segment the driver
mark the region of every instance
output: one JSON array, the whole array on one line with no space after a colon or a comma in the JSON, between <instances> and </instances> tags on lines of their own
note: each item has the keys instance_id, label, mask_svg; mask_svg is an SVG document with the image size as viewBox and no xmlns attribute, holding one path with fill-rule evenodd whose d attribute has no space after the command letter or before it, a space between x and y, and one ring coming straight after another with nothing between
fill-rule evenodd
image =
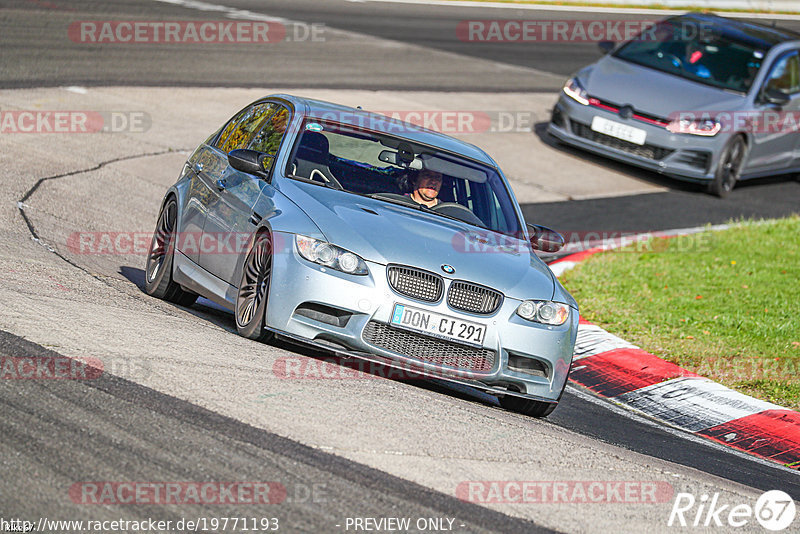
<instances>
[{"instance_id":1,"label":"driver","mask_svg":"<svg viewBox=\"0 0 800 534\"><path fill-rule=\"evenodd\" d=\"M413 184L414 188L412 192L406 195L417 203L425 206L431 208L441 203L441 199L437 198L442 184L442 175L440 172L424 169L419 172L416 177Z\"/></svg>"}]
</instances>

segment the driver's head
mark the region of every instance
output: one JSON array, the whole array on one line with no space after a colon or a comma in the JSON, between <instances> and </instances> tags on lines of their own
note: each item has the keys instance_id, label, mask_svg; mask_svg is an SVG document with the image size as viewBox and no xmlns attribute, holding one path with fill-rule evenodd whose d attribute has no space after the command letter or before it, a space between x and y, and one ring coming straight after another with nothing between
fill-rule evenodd
<instances>
[{"instance_id":1,"label":"driver's head","mask_svg":"<svg viewBox=\"0 0 800 534\"><path fill-rule=\"evenodd\" d=\"M433 200L438 196L442 183L442 174L438 172L427 169L423 169L418 174L415 183L415 190L424 200Z\"/></svg>"}]
</instances>

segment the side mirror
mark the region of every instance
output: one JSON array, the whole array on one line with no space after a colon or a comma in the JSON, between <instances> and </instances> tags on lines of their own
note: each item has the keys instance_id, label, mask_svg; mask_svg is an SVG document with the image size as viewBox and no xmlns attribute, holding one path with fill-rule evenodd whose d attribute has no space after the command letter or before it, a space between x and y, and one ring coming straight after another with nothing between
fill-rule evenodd
<instances>
[{"instance_id":1,"label":"side mirror","mask_svg":"<svg viewBox=\"0 0 800 534\"><path fill-rule=\"evenodd\" d=\"M605 54L606 54L612 51L616 45L616 43L612 41L602 41L598 42L598 44L599 49Z\"/></svg>"},{"instance_id":2,"label":"side mirror","mask_svg":"<svg viewBox=\"0 0 800 534\"><path fill-rule=\"evenodd\" d=\"M790 102L791 98L790 96L783 92L775 89L767 89L764 93L764 98L766 102L780 106L784 106Z\"/></svg>"},{"instance_id":3,"label":"side mirror","mask_svg":"<svg viewBox=\"0 0 800 534\"><path fill-rule=\"evenodd\" d=\"M253 150L245 149L237 149L231 151L228 155L228 161L230 166L239 171L266 179L274 161L274 157L264 153Z\"/></svg>"},{"instance_id":4,"label":"side mirror","mask_svg":"<svg viewBox=\"0 0 800 534\"><path fill-rule=\"evenodd\" d=\"M557 232L546 227L538 225L527 224L530 232L530 242L533 250L549 253L555 253L562 249L565 245L565 240L563 236Z\"/></svg>"}]
</instances>

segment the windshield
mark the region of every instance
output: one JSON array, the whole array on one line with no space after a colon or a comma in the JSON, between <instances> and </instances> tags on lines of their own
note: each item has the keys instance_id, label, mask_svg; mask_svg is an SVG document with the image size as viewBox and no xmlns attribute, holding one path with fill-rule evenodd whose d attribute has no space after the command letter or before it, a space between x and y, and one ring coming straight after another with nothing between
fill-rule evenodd
<instances>
[{"instance_id":1,"label":"windshield","mask_svg":"<svg viewBox=\"0 0 800 534\"><path fill-rule=\"evenodd\" d=\"M747 41L724 35L711 26L677 19L664 21L645 31L613 53L615 57L708 85L738 92L748 92L757 72L761 65L767 50L759 48Z\"/></svg>"},{"instance_id":2,"label":"windshield","mask_svg":"<svg viewBox=\"0 0 800 534\"><path fill-rule=\"evenodd\" d=\"M514 204L500 175L490 167L426 145L421 145L402 138L327 121L306 118L286 170L286 175L293 178L312 181L325 186L440 215L504 234L518 236L522 234Z\"/></svg>"}]
</instances>

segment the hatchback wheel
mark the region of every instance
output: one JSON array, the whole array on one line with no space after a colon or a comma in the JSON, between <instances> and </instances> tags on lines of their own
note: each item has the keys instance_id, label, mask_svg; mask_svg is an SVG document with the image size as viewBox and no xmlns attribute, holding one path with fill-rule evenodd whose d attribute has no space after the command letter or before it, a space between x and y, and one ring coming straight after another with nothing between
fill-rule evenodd
<instances>
[{"instance_id":1,"label":"hatchback wheel","mask_svg":"<svg viewBox=\"0 0 800 534\"><path fill-rule=\"evenodd\" d=\"M741 136L737 136L728 143L723 150L714 179L708 184L708 191L713 194L722 198L727 197L733 189L740 176L747 152L747 146L745 141Z\"/></svg>"},{"instance_id":2,"label":"hatchback wheel","mask_svg":"<svg viewBox=\"0 0 800 534\"><path fill-rule=\"evenodd\" d=\"M272 259L272 242L269 235L265 233L257 235L243 265L241 278L235 306L235 314L237 330L239 334L250 339L261 341L266 341L273 337L273 334L265 329L266 305L271 277Z\"/></svg>"},{"instance_id":3,"label":"hatchback wheel","mask_svg":"<svg viewBox=\"0 0 800 534\"><path fill-rule=\"evenodd\" d=\"M174 197L170 197L161 210L153 236L146 264L145 277L145 290L149 295L184 306L191 306L197 299L199 295L185 290L173 280L172 273L177 217L177 203Z\"/></svg>"}]
</instances>

